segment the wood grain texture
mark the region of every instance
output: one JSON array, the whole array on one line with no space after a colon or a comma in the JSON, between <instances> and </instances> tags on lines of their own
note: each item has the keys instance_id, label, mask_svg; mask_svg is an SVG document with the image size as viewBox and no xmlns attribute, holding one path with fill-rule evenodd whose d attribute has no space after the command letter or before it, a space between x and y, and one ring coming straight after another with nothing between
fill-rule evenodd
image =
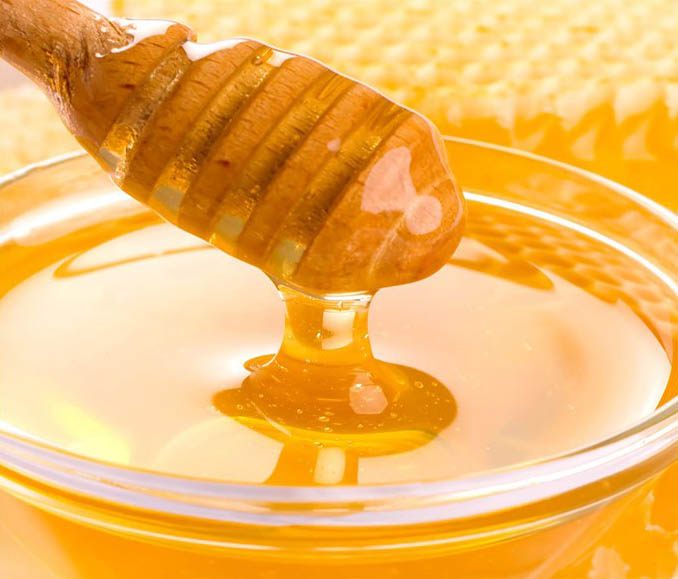
<instances>
[{"instance_id":1,"label":"wood grain texture","mask_svg":"<svg viewBox=\"0 0 678 579\"><path fill-rule=\"evenodd\" d=\"M0 0L0 49L4 58L25 72L48 93L69 129L126 192L155 209L171 222L263 270L274 278L319 294L376 290L380 287L418 280L438 270L449 258L460 240L464 207L463 200L448 167L438 133L428 121L369 88L326 68L317 61L277 50L253 40L237 39L213 46L195 44L193 32L183 25L164 21L109 20L70 0Z\"/></svg>"}]
</instances>

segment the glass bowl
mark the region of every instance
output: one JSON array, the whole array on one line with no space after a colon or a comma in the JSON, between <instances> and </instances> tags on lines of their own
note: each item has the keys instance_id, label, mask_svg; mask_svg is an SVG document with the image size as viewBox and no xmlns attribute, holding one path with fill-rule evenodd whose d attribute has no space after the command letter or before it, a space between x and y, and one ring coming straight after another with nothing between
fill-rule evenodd
<instances>
[{"instance_id":1,"label":"glass bowl","mask_svg":"<svg viewBox=\"0 0 678 579\"><path fill-rule=\"evenodd\" d=\"M448 576L463 577L602 577L631 576L671 577L678 565L678 507L674 500L678 488L678 434L678 372L673 368L661 407L628 430L586 448L543 460L443 482L327 488L238 485L170 476L103 463L57 449L0 422L0 561L3 577L116 578L316 577L340 578ZM446 139L449 156L469 199L508 208L519 206L594 235L643 264L677 298L668 319L678 323L678 217L640 195L600 177L538 156L463 139ZM18 228L39 228L42 224L25 219L26 213L54 200L74 196L73 212L52 219L76 219L95 211L147 211L114 188L92 160L78 153L30 167L0 180L0 247L11 242ZM667 350L678 344L678 335L671 329Z\"/></svg>"}]
</instances>

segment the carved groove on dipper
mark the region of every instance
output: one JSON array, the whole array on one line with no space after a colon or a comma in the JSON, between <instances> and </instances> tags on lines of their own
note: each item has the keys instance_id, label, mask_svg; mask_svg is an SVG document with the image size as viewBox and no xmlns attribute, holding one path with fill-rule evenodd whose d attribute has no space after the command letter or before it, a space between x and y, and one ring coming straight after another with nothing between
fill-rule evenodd
<instances>
[{"instance_id":1,"label":"carved groove on dipper","mask_svg":"<svg viewBox=\"0 0 678 579\"><path fill-rule=\"evenodd\" d=\"M377 152L381 144L407 120L413 113L400 107L382 96L363 116L341 146L337 154L327 159L319 169L316 176L286 216L280 222L280 226L268 245L265 255L268 265L279 275L285 277L293 275L307 250L322 229L331 210L338 202L351 183L355 180Z\"/></svg>"},{"instance_id":2,"label":"carved groove on dipper","mask_svg":"<svg viewBox=\"0 0 678 579\"><path fill-rule=\"evenodd\" d=\"M324 71L307 86L302 94L291 103L270 129L233 180L233 185L221 202L210 224L210 230L218 232L220 222L224 219L238 219L238 226L229 239L222 239L223 243L232 242L234 251L240 235L259 202L266 197L269 185L285 168L287 160L308 138L313 132L319 121L354 84L348 79L331 71Z\"/></svg>"},{"instance_id":3,"label":"carved groove on dipper","mask_svg":"<svg viewBox=\"0 0 678 579\"><path fill-rule=\"evenodd\" d=\"M184 200L190 195L190 189L198 178L215 145L226 135L238 115L253 99L275 69L260 65L272 55L272 49L266 46L260 46L241 62L231 74L225 78L220 89L206 104L193 126L183 138L176 153L161 171L155 184L149 203L153 207L173 220L177 220Z\"/></svg>"},{"instance_id":4,"label":"carved groove on dipper","mask_svg":"<svg viewBox=\"0 0 678 579\"><path fill-rule=\"evenodd\" d=\"M141 141L141 137L150 120L159 112L165 102L178 86L183 76L191 64L181 47L186 40L182 39L171 45L154 65L144 80L133 91L109 130L100 148L99 155L108 163L116 182L123 183L130 163L136 152L136 145Z\"/></svg>"}]
</instances>

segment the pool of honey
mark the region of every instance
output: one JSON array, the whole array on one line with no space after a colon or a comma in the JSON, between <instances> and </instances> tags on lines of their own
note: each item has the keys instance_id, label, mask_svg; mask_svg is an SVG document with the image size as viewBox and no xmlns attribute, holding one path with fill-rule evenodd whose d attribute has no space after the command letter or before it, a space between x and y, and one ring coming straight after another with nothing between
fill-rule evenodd
<instances>
[{"instance_id":1,"label":"pool of honey","mask_svg":"<svg viewBox=\"0 0 678 579\"><path fill-rule=\"evenodd\" d=\"M368 321L374 357L433 376L422 388L439 390L452 409L438 427L417 427L425 436L403 442L401 429L380 433L356 431L379 415L386 423L417 412L403 403L396 407L375 388L358 384L347 410L356 428L347 436L332 438L334 422L347 416L313 416L320 423L299 430L288 426L308 409L299 397L282 397L276 421L268 411L253 418L246 408L260 409L267 402L248 399L244 387L253 360L279 350L286 313L271 281L262 274L144 212L107 209L73 216L68 204L53 200L26 220L0 249L3 265L0 292L0 421L11 429L94 459L173 474L250 484L352 485L439 481L555 455L599 441L630 426L676 394L667 385L671 372L676 300L666 281L637 255L584 228L476 195L471 197L467 234L452 261L433 277L415 284L382 290L373 300ZM322 562L281 561L274 566L153 546L81 527L2 495L0 505L11 515L2 522L3 559L34 569L35 577L217 577L230 568L233 577L258 576L287 577L300 571L317 572ZM654 570L669 573L678 540L677 517L661 520L677 477L669 472L651 493L648 488L608 507L613 514L549 531L533 545L497 546L447 559L438 552L416 563L417 569L450 577L449 564L479 576L523 576L527 569L541 569L541 575L612 577L633 565L647 569L647 559L603 542L642 541L663 545ZM411 577L416 568L398 561L395 551L392 563L354 563L331 571L338 577ZM331 350L345 335L345 316L325 316L322 339ZM562 547L551 563L533 564L556 543ZM214 401L220 392L232 401L227 412Z\"/></svg>"}]
</instances>

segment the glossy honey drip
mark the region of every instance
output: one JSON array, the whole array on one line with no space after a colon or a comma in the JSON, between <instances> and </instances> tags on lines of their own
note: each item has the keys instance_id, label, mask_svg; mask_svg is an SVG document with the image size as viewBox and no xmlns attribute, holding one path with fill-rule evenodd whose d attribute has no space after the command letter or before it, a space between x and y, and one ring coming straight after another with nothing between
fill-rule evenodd
<instances>
[{"instance_id":1,"label":"glossy honey drip","mask_svg":"<svg viewBox=\"0 0 678 579\"><path fill-rule=\"evenodd\" d=\"M273 484L358 484L358 459L401 453L417 449L434 439L440 431L449 426L456 414L456 402L447 387L426 373L406 366L388 363L374 358L367 330L370 295L347 296L324 299L308 295L281 285L279 289L286 306L285 326L281 348L275 356L264 356L250 360L245 366L251 373L239 389L224 390L214 397L214 404L218 410L246 426L285 445L268 483Z\"/></svg>"},{"instance_id":2,"label":"glossy honey drip","mask_svg":"<svg viewBox=\"0 0 678 579\"><path fill-rule=\"evenodd\" d=\"M242 257L283 280L296 280L296 271L345 190L391 134L414 117L412 113L312 61L247 40L216 44L212 49L189 42L172 44L124 106L98 152L110 165L117 183L126 190L139 191L140 199L174 223L234 255ZM245 366L252 372L239 390L225 390L215 396L214 404L222 413L286 445L271 483L299 482L299 460L333 464L307 470L327 483L356 483L358 457L394 454L422 446L453 421L457 406L447 387L421 371L374 359L367 331L370 293L325 297L294 288L282 281L278 287L287 311L283 343L277 356L254 359ZM164 165L147 198L149 188L135 184L135 156L153 143L148 136L167 115L166 106L184 84L191 86L191 79L203 77L199 61L240 47L242 57L222 79L181 139L172 158ZM303 144L319 138L314 134L324 115L340 115L344 109L348 116L336 131L314 176L287 162ZM238 121L272 114L271 107L278 111L277 119L256 143L243 135ZM293 79L298 85L291 89L283 107L271 100L276 93L273 87L290 85ZM228 185L215 190L214 173L227 169ZM375 288L390 283L372 272L374 265L369 268ZM299 174L308 178L305 191ZM333 255L324 252L324 259L332 261Z\"/></svg>"}]
</instances>

